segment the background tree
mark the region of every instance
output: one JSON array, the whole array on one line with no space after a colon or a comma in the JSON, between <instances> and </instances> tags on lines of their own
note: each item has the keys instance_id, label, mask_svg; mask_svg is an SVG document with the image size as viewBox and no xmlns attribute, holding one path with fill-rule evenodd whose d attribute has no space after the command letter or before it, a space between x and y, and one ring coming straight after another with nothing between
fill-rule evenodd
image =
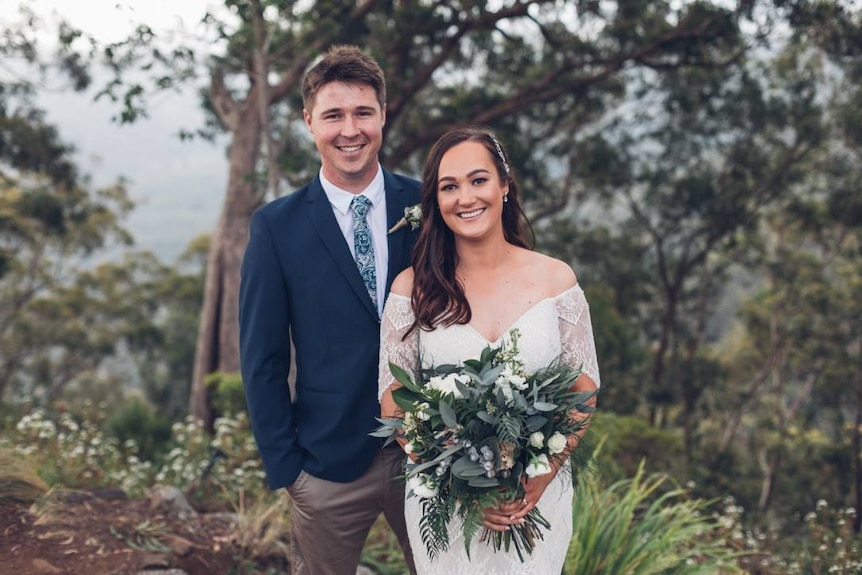
<instances>
[{"instance_id":1,"label":"background tree","mask_svg":"<svg viewBox=\"0 0 862 575\"><path fill-rule=\"evenodd\" d=\"M282 179L294 186L315 172L311 143L302 126L298 84L312 59L333 44L348 42L365 46L381 63L388 75L386 143L381 157L388 167L417 174L425 149L446 129L468 121L492 125L507 140L526 183L527 195L537 219L556 212L572 200L571 135L602 118L604 111L622 100L625 93L623 71L631 67L674 68L713 66L727 61L740 50L737 13L709 2L678 5L670 2L559 2L548 0L455 3L352 1L306 3L226 0L231 18L221 19L210 13L205 19L217 38L218 53L202 64L207 74L206 105L215 115L209 127L230 133L230 174L219 223L212 238L196 356L191 405L192 414L208 422L212 418L203 378L212 371L233 372L239 368L236 307L239 267L251 212L269 197L280 193ZM118 71L146 58L159 86L173 86L192 75L196 63L188 48L160 49L148 28L142 27L131 40L111 47L107 54ZM124 119L131 121L144 109L142 84L117 82L104 93L125 103Z\"/></svg>"},{"instance_id":2,"label":"background tree","mask_svg":"<svg viewBox=\"0 0 862 575\"><path fill-rule=\"evenodd\" d=\"M117 383L120 391L142 386L151 398L176 417L186 410L195 333L188 335L188 324L196 327L201 286L199 248L191 245L184 265L166 266L147 253L129 253L119 262L97 262L106 247L129 246L133 240L120 222L133 207L123 181L95 190L86 176L80 174L73 160L74 148L65 142L35 103L35 95L48 86L82 91L90 85L89 67L95 54L94 42L61 21L56 27L57 39L50 37L50 25L22 9L21 21L6 28L0 38L0 47L7 73L0 83L0 403L13 398L49 404L63 396L66 389L76 386L92 393L98 381ZM187 392L175 398L177 388Z\"/></svg>"}]
</instances>

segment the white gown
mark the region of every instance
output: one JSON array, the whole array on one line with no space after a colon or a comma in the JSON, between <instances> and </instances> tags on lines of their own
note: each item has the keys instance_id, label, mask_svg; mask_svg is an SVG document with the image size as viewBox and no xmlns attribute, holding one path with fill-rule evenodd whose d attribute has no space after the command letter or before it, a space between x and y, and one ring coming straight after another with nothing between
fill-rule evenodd
<instances>
[{"instance_id":1,"label":"white gown","mask_svg":"<svg viewBox=\"0 0 862 575\"><path fill-rule=\"evenodd\" d=\"M561 573L572 532L572 503L573 491L570 474L558 473L536 506L552 526L522 564L514 550L495 552L492 547L476 538L471 543L470 559L466 554L462 532L456 517L449 529L449 549L431 561L418 530L422 511L420 498L408 497L405 502L405 512L410 540L419 575L549 575ZM510 328L519 328L519 354L529 373L545 367L562 354L563 360L576 367L580 367L600 386L595 346L587 302L580 286L576 285L561 294L537 302L519 317ZM414 320L409 298L392 293L386 303L381 326L381 345L379 398L393 381L389 367L390 361L410 371L420 357L423 367L444 364L461 364L465 359L476 358L487 345L497 346L501 341L489 342L468 324L437 328L432 331L414 330L406 340L401 339Z\"/></svg>"}]
</instances>

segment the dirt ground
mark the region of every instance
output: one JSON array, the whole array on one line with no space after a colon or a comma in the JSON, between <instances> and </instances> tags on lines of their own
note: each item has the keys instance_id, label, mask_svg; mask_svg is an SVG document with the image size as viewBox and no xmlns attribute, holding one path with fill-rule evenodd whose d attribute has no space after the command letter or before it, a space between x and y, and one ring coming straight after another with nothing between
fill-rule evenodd
<instances>
[{"instance_id":1,"label":"dirt ground","mask_svg":"<svg viewBox=\"0 0 862 575\"><path fill-rule=\"evenodd\" d=\"M219 575L252 573L251 565L244 563L231 543L231 519L225 514L199 514L195 517L183 520L152 510L149 501L77 493L57 499L39 508L23 504L0 504L0 575L131 575L150 570L180 569L189 575ZM274 572L286 572L286 565L273 560ZM258 572L264 572L267 566L257 565Z\"/></svg>"}]
</instances>

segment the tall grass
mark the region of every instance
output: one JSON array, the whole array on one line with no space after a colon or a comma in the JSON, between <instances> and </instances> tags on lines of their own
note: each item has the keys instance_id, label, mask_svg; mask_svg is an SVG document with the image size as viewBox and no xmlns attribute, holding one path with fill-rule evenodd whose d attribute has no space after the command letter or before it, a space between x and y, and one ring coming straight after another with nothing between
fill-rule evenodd
<instances>
[{"instance_id":1,"label":"tall grass","mask_svg":"<svg viewBox=\"0 0 862 575\"><path fill-rule=\"evenodd\" d=\"M281 558L286 566L290 558L289 529L289 519L290 507L288 501L279 494L272 494L269 498L247 501L243 492L237 498L235 509L237 521L233 530L232 543L240 550L243 557L253 560Z\"/></svg>"},{"instance_id":2,"label":"tall grass","mask_svg":"<svg viewBox=\"0 0 862 575\"><path fill-rule=\"evenodd\" d=\"M409 575L409 570L404 559L403 553L396 536L386 521L381 515L372 527L362 552L360 563L370 569L377 575ZM424 552L424 549L417 549L413 553Z\"/></svg>"},{"instance_id":3,"label":"tall grass","mask_svg":"<svg viewBox=\"0 0 862 575\"><path fill-rule=\"evenodd\" d=\"M739 553L727 545L727 527L708 512L710 502L702 499L689 499L686 491L669 485L669 478L664 475L645 476L642 463L634 477L616 482L605 490L589 487L579 492L573 505L574 531L567 557L564 573L568 575L647 575L673 573L677 575L710 575L744 573L736 564Z\"/></svg>"},{"instance_id":4,"label":"tall grass","mask_svg":"<svg viewBox=\"0 0 862 575\"><path fill-rule=\"evenodd\" d=\"M32 503L47 491L48 485L38 476L38 462L14 452L10 449L0 449L0 502Z\"/></svg>"}]
</instances>

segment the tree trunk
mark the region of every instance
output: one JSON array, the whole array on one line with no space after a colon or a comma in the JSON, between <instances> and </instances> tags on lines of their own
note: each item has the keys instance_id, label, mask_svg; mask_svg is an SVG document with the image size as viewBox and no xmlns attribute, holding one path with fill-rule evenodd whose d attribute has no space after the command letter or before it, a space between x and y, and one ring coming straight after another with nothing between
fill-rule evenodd
<instances>
[{"instance_id":1,"label":"tree trunk","mask_svg":"<svg viewBox=\"0 0 862 575\"><path fill-rule=\"evenodd\" d=\"M259 156L261 129L259 109L253 87L244 103L238 106L236 120L232 126L228 185L219 222L211 241L207 265L203 302L198 334L189 409L192 416L211 430L215 415L213 411L205 381L206 376L216 371L231 373L239 371L238 312L238 298L240 266L248 238L248 224L252 213L261 203L261 195L255 187L255 170Z\"/></svg>"},{"instance_id":2,"label":"tree trunk","mask_svg":"<svg viewBox=\"0 0 862 575\"><path fill-rule=\"evenodd\" d=\"M776 474L781 462L781 456L780 451L781 447L776 455L771 456L767 453L761 453L760 464L762 472L761 490L758 502L757 508L760 513L765 513L768 509L771 503Z\"/></svg>"},{"instance_id":3,"label":"tree trunk","mask_svg":"<svg viewBox=\"0 0 862 575\"><path fill-rule=\"evenodd\" d=\"M862 346L860 346L857 359L855 383L856 395L856 410L852 437L853 457L854 493L855 509L859 510L862 509L862 452L862 437L860 437L860 429L862 429ZM858 534L862 528L862 515L858 512L854 515L853 526L854 532Z\"/></svg>"}]
</instances>

